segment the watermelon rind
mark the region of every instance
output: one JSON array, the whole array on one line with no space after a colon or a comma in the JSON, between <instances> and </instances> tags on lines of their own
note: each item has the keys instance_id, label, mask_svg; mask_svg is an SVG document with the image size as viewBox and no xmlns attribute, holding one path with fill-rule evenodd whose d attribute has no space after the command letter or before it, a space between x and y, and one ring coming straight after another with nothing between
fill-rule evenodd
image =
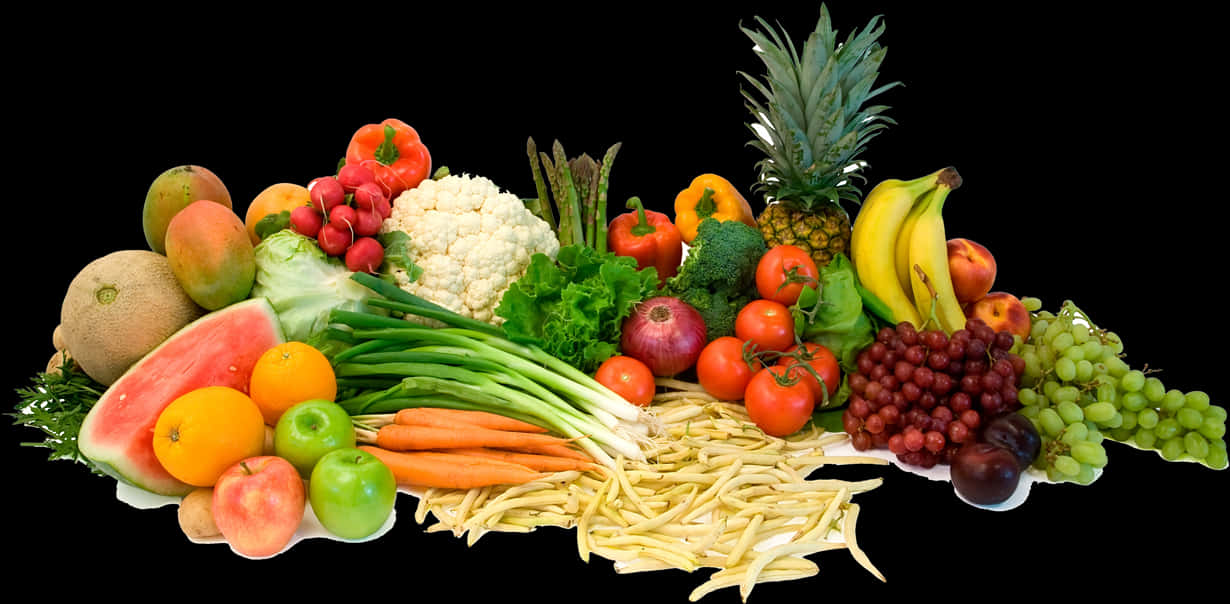
<instances>
[{"instance_id":1,"label":"watermelon rind","mask_svg":"<svg viewBox=\"0 0 1230 604\"><path fill-rule=\"evenodd\" d=\"M177 331L131 367L109 387L91 408L82 424L78 439L78 448L98 469L124 483L161 495L181 496L195 488L175 478L160 465L153 451L153 428L160 412L176 398L189 391L206 386L228 386L247 393L252 368L259 356L272 347L285 342L284 332L272 305L263 296L242 301L204 315Z\"/></svg>"}]
</instances>

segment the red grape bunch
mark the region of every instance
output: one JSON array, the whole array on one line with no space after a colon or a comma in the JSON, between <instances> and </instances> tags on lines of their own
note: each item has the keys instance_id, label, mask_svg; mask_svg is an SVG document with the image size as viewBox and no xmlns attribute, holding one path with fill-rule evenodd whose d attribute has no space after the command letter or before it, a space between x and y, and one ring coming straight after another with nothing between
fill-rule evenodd
<instances>
[{"instance_id":1,"label":"red grape bunch","mask_svg":"<svg viewBox=\"0 0 1230 604\"><path fill-rule=\"evenodd\" d=\"M991 419L1020 408L1017 393L1025 366L1023 358L1011 352L1016 342L1011 332L997 331L978 318L969 319L964 328L949 335L938 329L918 330L908 322L880 329L874 342L858 353L857 371L849 376L850 399L841 419L855 449L888 448L901 462L925 468L950 463L960 445L976 441L979 429Z\"/></svg>"}]
</instances>

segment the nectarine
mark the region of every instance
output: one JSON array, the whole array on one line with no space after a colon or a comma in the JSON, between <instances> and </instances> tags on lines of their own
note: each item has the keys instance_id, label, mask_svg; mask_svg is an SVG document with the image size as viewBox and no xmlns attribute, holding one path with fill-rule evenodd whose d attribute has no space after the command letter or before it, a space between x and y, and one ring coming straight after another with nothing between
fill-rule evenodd
<instances>
[{"instance_id":1,"label":"nectarine","mask_svg":"<svg viewBox=\"0 0 1230 604\"><path fill-rule=\"evenodd\" d=\"M245 214L244 222L246 231L253 246L259 244L261 240L256 231L257 223L268 215L293 211L296 207L310 205L311 201L308 188L294 183L275 183L262 190L250 203Z\"/></svg>"},{"instance_id":2,"label":"nectarine","mask_svg":"<svg viewBox=\"0 0 1230 604\"><path fill-rule=\"evenodd\" d=\"M954 238L947 241L948 263L954 292L959 303L964 306L982 298L990 292L996 278L997 268L995 259L985 246L964 238Z\"/></svg>"},{"instance_id":3,"label":"nectarine","mask_svg":"<svg viewBox=\"0 0 1230 604\"><path fill-rule=\"evenodd\" d=\"M1031 318L1029 312L1019 298L1007 292L991 292L965 307L966 318L980 318L989 326L997 332L1002 331L1007 331L1022 338L1027 338L1031 330Z\"/></svg>"}]
</instances>

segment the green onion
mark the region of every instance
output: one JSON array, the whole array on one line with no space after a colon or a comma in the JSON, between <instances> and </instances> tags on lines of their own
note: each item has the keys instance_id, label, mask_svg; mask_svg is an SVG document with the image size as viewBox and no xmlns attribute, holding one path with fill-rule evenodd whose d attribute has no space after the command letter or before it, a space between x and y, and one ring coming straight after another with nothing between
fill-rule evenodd
<instances>
[{"instance_id":1,"label":"green onion","mask_svg":"<svg viewBox=\"0 0 1230 604\"><path fill-rule=\"evenodd\" d=\"M534 423L572 439L598 461L611 467L615 456L644 460L641 444L655 428L653 417L579 370L537 348L508 340L499 327L464 317L412 295L372 275L357 272L352 278L377 294L366 301L368 307L439 320L449 327L433 328L375 311L332 310L329 320L347 346L330 355L340 386L348 386L347 394L338 401L352 416L388 413L415 406L437 406L488 411Z\"/></svg>"}]
</instances>

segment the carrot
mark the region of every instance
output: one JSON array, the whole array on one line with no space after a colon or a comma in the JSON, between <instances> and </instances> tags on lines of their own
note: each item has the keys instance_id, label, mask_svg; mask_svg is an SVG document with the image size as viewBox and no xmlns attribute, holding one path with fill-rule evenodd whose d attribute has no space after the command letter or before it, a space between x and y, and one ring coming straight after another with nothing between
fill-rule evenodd
<instances>
[{"instance_id":1,"label":"carrot","mask_svg":"<svg viewBox=\"0 0 1230 604\"><path fill-rule=\"evenodd\" d=\"M580 461L592 462L593 458L584 452L569 446L568 447L567 441L553 444L549 443L539 445L527 446L492 447L497 448L508 449L514 451L524 453L546 455L555 457L572 459Z\"/></svg>"},{"instance_id":2,"label":"carrot","mask_svg":"<svg viewBox=\"0 0 1230 604\"><path fill-rule=\"evenodd\" d=\"M414 451L410 452L394 451L370 445L360 445L359 449L369 452L378 458L391 469L399 485L456 489L466 489L505 484L520 484L545 477L547 474L513 463L473 456L431 451Z\"/></svg>"},{"instance_id":3,"label":"carrot","mask_svg":"<svg viewBox=\"0 0 1230 604\"><path fill-rule=\"evenodd\" d=\"M547 433L547 429L527 422L494 413L474 410L453 409L437 407L413 407L399 410L395 416L394 423L405 425L428 425L444 427L456 427L460 425L470 425L500 430L537 433Z\"/></svg>"},{"instance_id":4,"label":"carrot","mask_svg":"<svg viewBox=\"0 0 1230 604\"><path fill-rule=\"evenodd\" d=\"M490 448L460 448L448 450L453 453L506 461L525 466L538 471L551 472L574 470L586 471L594 467L593 462L569 457L563 457Z\"/></svg>"},{"instance_id":5,"label":"carrot","mask_svg":"<svg viewBox=\"0 0 1230 604\"><path fill-rule=\"evenodd\" d=\"M584 454L565 446L570 440L551 435L500 430L469 426L461 429L432 426L404 425L395 423L380 427L377 432L375 445L395 451L448 449L482 447L512 449L527 452L547 453L558 448L565 448L579 455Z\"/></svg>"}]
</instances>

